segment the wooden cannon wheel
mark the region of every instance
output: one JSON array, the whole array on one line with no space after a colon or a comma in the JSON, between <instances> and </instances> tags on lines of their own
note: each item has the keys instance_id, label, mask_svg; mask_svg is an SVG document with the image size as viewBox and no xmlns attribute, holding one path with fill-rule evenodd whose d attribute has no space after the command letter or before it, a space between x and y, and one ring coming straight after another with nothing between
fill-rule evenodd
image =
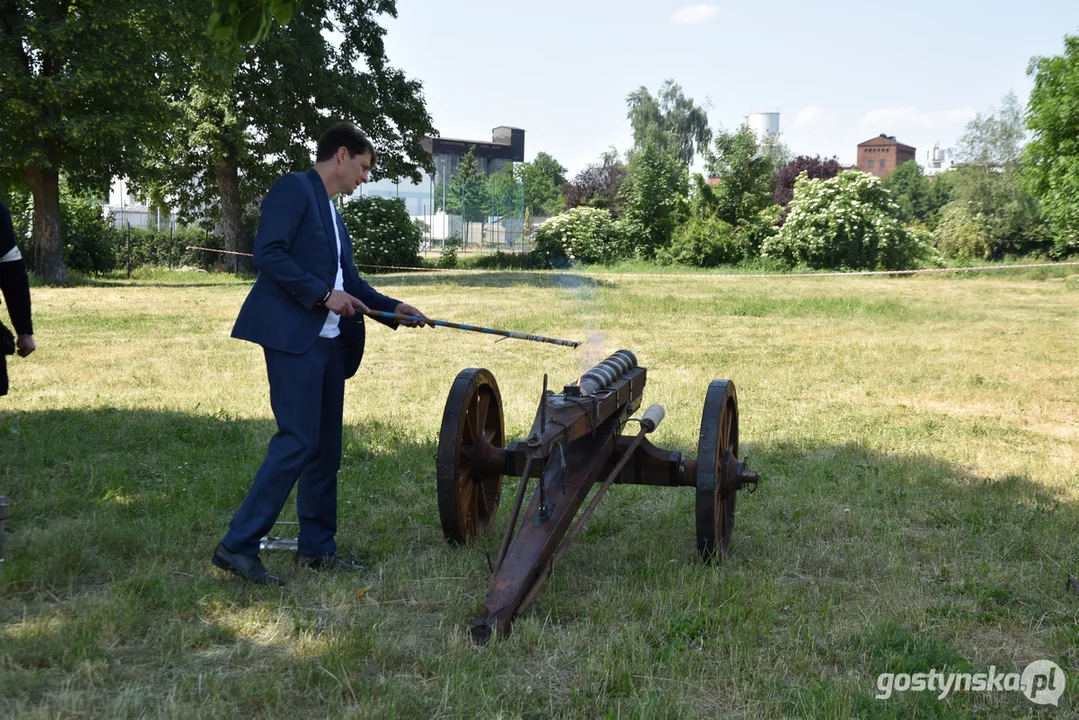
<instances>
[{"instance_id":1,"label":"wooden cannon wheel","mask_svg":"<svg viewBox=\"0 0 1079 720\"><path fill-rule=\"evenodd\" d=\"M712 380L706 395L700 429L698 448L698 470L696 486L696 525L698 550L703 560L710 562L716 559L730 557L737 495L732 471L737 460L738 448L738 411L735 387L731 380ZM722 481L725 474L728 482Z\"/></svg>"},{"instance_id":2,"label":"wooden cannon wheel","mask_svg":"<svg viewBox=\"0 0 1079 720\"><path fill-rule=\"evenodd\" d=\"M495 378L489 370L469 367L458 374L452 385L445 405L436 461L439 514L444 535L451 544L460 544L483 533L495 516L500 499L503 477L473 466L473 454L485 444L501 449L504 444L504 428L501 398Z\"/></svg>"}]
</instances>

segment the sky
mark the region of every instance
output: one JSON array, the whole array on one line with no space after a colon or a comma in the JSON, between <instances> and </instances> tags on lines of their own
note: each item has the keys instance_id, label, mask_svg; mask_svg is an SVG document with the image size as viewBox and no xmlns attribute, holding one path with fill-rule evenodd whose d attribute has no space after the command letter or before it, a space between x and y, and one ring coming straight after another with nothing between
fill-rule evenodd
<instances>
[{"instance_id":1,"label":"sky","mask_svg":"<svg viewBox=\"0 0 1079 720\"><path fill-rule=\"evenodd\" d=\"M673 79L693 101L706 108L712 128L736 129L750 112L779 112L781 138L794 154L837 156L842 163L854 163L857 144L883 133L917 149L919 163L935 142L951 149L974 113L988 113L1011 90L1025 106L1033 82L1025 73L1032 56L1061 55L1065 34L1079 34L1079 0L913 0L885 3L826 0L819 2L672 2L633 0L546 0L542 2L397 0L398 18L382 17L388 62L423 84L427 107L440 136L490 141L492 127L506 125L525 129L526 161L545 151L567 168L571 177L613 146L624 155L633 142L624 99L642 85L655 95L664 80Z\"/></svg>"}]
</instances>

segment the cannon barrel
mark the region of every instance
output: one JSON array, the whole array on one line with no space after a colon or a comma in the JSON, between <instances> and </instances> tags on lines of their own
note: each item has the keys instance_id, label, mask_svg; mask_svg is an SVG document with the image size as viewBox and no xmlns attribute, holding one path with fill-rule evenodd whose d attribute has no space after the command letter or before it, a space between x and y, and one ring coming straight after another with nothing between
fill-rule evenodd
<instances>
[{"instance_id":1,"label":"cannon barrel","mask_svg":"<svg viewBox=\"0 0 1079 720\"><path fill-rule=\"evenodd\" d=\"M590 396L607 388L620 377L637 367L637 358L631 351L622 349L616 352L583 374L578 383L565 386L563 394L573 396Z\"/></svg>"}]
</instances>

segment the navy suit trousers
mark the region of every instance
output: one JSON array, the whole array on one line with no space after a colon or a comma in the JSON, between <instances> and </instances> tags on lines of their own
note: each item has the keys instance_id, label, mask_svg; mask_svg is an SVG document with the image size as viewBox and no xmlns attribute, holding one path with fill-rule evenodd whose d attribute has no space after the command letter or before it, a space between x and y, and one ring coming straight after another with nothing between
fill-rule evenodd
<instances>
[{"instance_id":1,"label":"navy suit trousers","mask_svg":"<svg viewBox=\"0 0 1079 720\"><path fill-rule=\"evenodd\" d=\"M332 339L319 338L307 352L295 354L264 348L270 389L271 404L278 426L248 494L232 521L222 544L230 552L250 556L258 556L260 539L268 533L276 521L294 485L299 484L296 500L299 524L298 552L302 555L317 556L336 552L335 537L337 521L337 475L341 462L344 383L344 340L339 336Z\"/></svg>"}]
</instances>

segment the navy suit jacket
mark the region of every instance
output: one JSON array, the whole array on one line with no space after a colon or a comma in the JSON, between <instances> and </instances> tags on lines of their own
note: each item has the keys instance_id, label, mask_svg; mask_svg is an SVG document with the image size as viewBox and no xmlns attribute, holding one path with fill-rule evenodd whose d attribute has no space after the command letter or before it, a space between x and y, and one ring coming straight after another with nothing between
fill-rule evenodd
<instances>
[{"instance_id":1,"label":"navy suit jacket","mask_svg":"<svg viewBox=\"0 0 1079 720\"><path fill-rule=\"evenodd\" d=\"M372 310L393 312L399 301L379 293L360 277L354 263L351 242L346 228L336 213L331 214L327 192L318 173L311 169L305 173L290 173L279 178L263 199L252 259L259 274L241 309L231 335L272 349L295 354L304 353L313 346L330 311L317 303L335 282L337 269L337 250L333 224L335 217L341 240L341 263L345 291L364 302ZM345 340L346 378L355 374L362 358L364 343L363 314L341 318L339 327ZM397 323L386 321L386 325L396 329Z\"/></svg>"}]
</instances>

